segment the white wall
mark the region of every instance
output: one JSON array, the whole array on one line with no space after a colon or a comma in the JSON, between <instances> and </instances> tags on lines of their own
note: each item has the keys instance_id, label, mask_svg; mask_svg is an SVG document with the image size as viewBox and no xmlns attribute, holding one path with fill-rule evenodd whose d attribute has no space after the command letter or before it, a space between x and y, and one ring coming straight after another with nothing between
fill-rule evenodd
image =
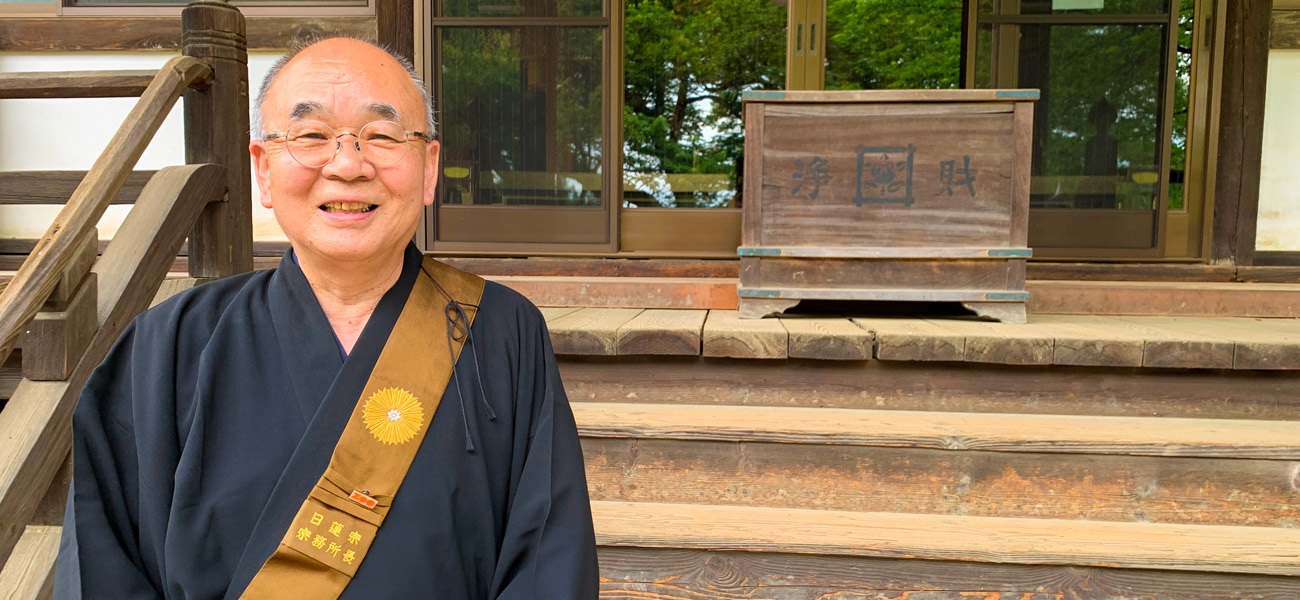
<instances>
[{"instance_id":1,"label":"white wall","mask_svg":"<svg viewBox=\"0 0 1300 600\"><path fill-rule=\"evenodd\" d=\"M136 102L134 98L0 100L0 171L35 170L88 170ZM177 52L134 52L24 53L0 52L0 72L136 69L157 69ZM140 171L184 163L182 100L178 102L135 167ZM0 206L0 238L33 239L41 237L61 208L57 206ZM257 186L253 184L253 234L256 241L285 241L284 236L270 211L262 208L258 200ZM278 55L270 53L249 53L250 88L256 90L265 74ZM110 239L129 210L130 206L110 206L99 224L100 239Z\"/></svg>"},{"instance_id":2,"label":"white wall","mask_svg":"<svg viewBox=\"0 0 1300 600\"><path fill-rule=\"evenodd\" d=\"M1273 49L1269 54L1261 172L1259 216L1257 228L1256 249L1263 251L1300 251L1300 106L1296 103L1300 96L1300 50L1285 50Z\"/></svg>"}]
</instances>

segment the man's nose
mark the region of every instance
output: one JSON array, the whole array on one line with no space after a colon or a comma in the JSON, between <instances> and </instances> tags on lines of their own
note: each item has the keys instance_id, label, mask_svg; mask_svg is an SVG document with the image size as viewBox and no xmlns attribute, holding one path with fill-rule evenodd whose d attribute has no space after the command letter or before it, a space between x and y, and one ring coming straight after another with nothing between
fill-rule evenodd
<instances>
[{"instance_id":1,"label":"man's nose","mask_svg":"<svg viewBox=\"0 0 1300 600\"><path fill-rule=\"evenodd\" d=\"M359 139L353 133L343 133L335 137L339 147L332 161L326 164L324 168L329 170L332 174L350 179L365 175L367 171L373 169L361 150ZM344 136L352 136L352 139L344 139Z\"/></svg>"}]
</instances>

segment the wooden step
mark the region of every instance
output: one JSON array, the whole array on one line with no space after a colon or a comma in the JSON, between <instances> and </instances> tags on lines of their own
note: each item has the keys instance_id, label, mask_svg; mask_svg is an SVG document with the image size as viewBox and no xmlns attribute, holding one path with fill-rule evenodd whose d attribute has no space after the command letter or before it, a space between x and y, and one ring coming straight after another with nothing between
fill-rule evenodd
<instances>
[{"instance_id":1,"label":"wooden step","mask_svg":"<svg viewBox=\"0 0 1300 600\"><path fill-rule=\"evenodd\" d=\"M588 487L592 500L717 504L833 510L1115 521L1282 527L1300 525L1300 503L1296 499L1300 473L1296 462L1275 460L1186 458L1150 456L936 450L924 448L633 438L585 438L582 442Z\"/></svg>"},{"instance_id":2,"label":"wooden step","mask_svg":"<svg viewBox=\"0 0 1300 600\"><path fill-rule=\"evenodd\" d=\"M598 544L607 547L667 548L848 556L907 558L1043 565L1074 565L1300 576L1300 529L1278 528L1097 522L1092 521L880 513L729 506L596 501L592 505Z\"/></svg>"},{"instance_id":3,"label":"wooden step","mask_svg":"<svg viewBox=\"0 0 1300 600\"><path fill-rule=\"evenodd\" d=\"M580 434L586 437L646 438L875 446L1010 452L1065 453L1300 460L1300 423L1289 421L1121 417L837 409L585 402L572 404Z\"/></svg>"},{"instance_id":4,"label":"wooden step","mask_svg":"<svg viewBox=\"0 0 1300 600\"><path fill-rule=\"evenodd\" d=\"M550 277L528 276L488 276L487 279L500 283L519 292L539 306L568 306L622 308L697 309L736 309L738 302L736 292L738 279L725 278L669 277Z\"/></svg>"},{"instance_id":5,"label":"wooden step","mask_svg":"<svg viewBox=\"0 0 1300 600\"><path fill-rule=\"evenodd\" d=\"M60 543L61 527L28 525L23 533L9 558L0 571L0 590L6 599L17 600L34 600L50 598L53 590L55 561Z\"/></svg>"},{"instance_id":6,"label":"wooden step","mask_svg":"<svg viewBox=\"0 0 1300 600\"><path fill-rule=\"evenodd\" d=\"M1300 317L1300 285L1290 284L1216 282L1071 281L1026 281L1026 289L1031 295L1027 308L1031 314L1073 314L1175 316L1216 316L1290 318Z\"/></svg>"}]
</instances>

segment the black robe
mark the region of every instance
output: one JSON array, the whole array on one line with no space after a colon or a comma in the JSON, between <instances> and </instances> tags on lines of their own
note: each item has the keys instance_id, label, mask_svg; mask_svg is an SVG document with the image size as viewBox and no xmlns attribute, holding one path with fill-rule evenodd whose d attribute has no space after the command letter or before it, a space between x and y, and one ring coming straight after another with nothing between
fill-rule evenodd
<instances>
[{"instance_id":1,"label":"black robe","mask_svg":"<svg viewBox=\"0 0 1300 600\"><path fill-rule=\"evenodd\" d=\"M131 324L86 385L74 415L74 479L56 571L55 598L216 600L237 598L277 546L300 504L322 473L417 276L421 254L410 247L399 281L382 298L346 361L301 269L287 253L277 270L249 273L198 286L142 314ZM488 281L468 342L391 511L343 598L538 599L597 598L597 574L594 538L579 441L541 314L531 303L510 289Z\"/></svg>"}]
</instances>

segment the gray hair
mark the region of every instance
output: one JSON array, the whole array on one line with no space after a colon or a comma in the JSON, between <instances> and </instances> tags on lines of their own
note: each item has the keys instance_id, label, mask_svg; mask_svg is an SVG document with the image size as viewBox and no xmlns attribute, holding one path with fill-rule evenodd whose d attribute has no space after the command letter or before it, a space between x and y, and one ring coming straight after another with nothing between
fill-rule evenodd
<instances>
[{"instance_id":1,"label":"gray hair","mask_svg":"<svg viewBox=\"0 0 1300 600\"><path fill-rule=\"evenodd\" d=\"M418 92L425 107L426 128L430 137L436 136L436 124L433 105L427 87L417 72L413 63L405 57L385 47L362 39L344 36L331 36L310 38L296 45L274 62L262 83L250 111L250 136L254 139L264 139L267 134L264 128L262 104L282 69L285 65L303 51L319 43L334 39L347 39L362 42L386 53L406 70Z\"/></svg>"}]
</instances>

